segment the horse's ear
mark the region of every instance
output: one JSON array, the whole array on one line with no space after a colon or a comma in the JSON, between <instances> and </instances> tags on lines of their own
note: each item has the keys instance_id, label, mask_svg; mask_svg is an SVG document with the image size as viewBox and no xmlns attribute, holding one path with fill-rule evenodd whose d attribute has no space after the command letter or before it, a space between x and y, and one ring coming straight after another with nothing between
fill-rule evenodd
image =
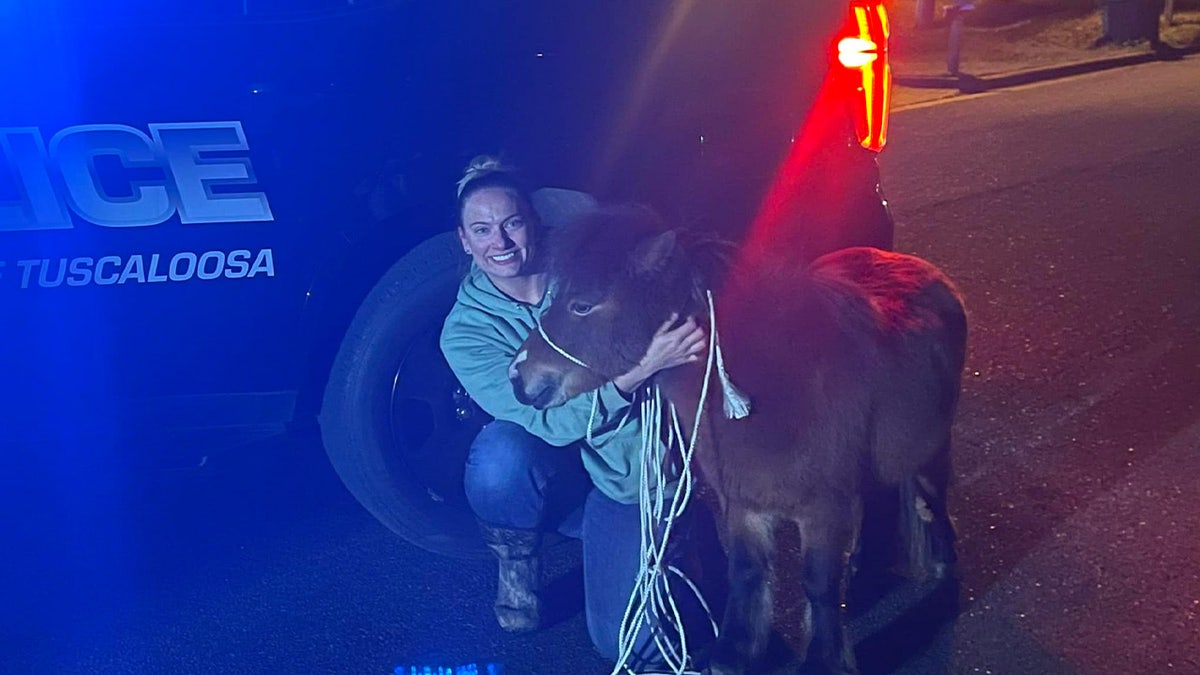
<instances>
[{"instance_id":1,"label":"horse's ear","mask_svg":"<svg viewBox=\"0 0 1200 675\"><path fill-rule=\"evenodd\" d=\"M673 251L677 243L677 236L675 230L670 230L640 243L636 248L630 260L632 271L637 275L653 274L661 270Z\"/></svg>"}]
</instances>

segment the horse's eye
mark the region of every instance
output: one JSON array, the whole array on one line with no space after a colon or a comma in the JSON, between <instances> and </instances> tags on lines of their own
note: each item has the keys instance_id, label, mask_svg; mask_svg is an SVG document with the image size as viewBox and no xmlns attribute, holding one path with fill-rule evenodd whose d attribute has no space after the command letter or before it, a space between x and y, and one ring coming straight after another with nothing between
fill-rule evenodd
<instances>
[{"instance_id":1,"label":"horse's eye","mask_svg":"<svg viewBox=\"0 0 1200 675\"><path fill-rule=\"evenodd\" d=\"M578 316L584 316L590 313L594 309L594 305L581 301L574 300L570 302L568 306L569 311Z\"/></svg>"}]
</instances>

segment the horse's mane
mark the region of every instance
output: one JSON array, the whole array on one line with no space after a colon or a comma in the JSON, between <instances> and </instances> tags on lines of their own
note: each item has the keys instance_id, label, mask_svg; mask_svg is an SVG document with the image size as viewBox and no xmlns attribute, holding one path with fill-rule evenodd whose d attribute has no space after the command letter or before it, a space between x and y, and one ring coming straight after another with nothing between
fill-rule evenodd
<instances>
[{"instance_id":1,"label":"horse's mane","mask_svg":"<svg viewBox=\"0 0 1200 675\"><path fill-rule=\"evenodd\" d=\"M582 259L592 256L625 258L642 242L671 230L676 236L675 256L680 257L691 275L699 295L698 299L703 300L703 289L715 287L723 280L729 270L736 252L735 244L709 231L670 225L659 213L647 206L636 204L620 204L598 207L580 216L573 222L550 233L548 240L549 253L546 268L551 277L557 279L570 276Z\"/></svg>"}]
</instances>

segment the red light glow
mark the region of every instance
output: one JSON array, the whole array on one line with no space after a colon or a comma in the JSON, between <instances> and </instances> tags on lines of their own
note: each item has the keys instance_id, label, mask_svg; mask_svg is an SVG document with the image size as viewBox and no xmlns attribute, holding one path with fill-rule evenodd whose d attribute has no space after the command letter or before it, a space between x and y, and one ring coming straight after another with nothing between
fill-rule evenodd
<instances>
[{"instance_id":1,"label":"red light glow","mask_svg":"<svg viewBox=\"0 0 1200 675\"><path fill-rule=\"evenodd\" d=\"M887 58L888 25L886 13L880 0L853 0L847 21L828 44L830 64L826 77L801 126L794 135L790 151L779 166L754 218L735 267L741 269L759 269L779 263L791 264L796 251L831 250L840 235L836 229L797 220L816 199L828 204L844 204L850 201L851 182L840 177L836 171L813 175L814 167L835 167L830 140L844 141L851 132L863 147L873 151L880 151L886 141L887 115L890 104L891 73ZM839 222L842 215L835 210L816 216L825 225ZM852 121L853 130L847 128L847 121Z\"/></svg>"}]
</instances>

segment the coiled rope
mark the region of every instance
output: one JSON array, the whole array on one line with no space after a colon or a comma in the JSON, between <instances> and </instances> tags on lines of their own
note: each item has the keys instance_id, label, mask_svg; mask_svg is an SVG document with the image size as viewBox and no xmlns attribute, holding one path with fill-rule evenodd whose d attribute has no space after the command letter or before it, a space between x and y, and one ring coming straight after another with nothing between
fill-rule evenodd
<instances>
[{"instance_id":1,"label":"coiled rope","mask_svg":"<svg viewBox=\"0 0 1200 675\"><path fill-rule=\"evenodd\" d=\"M611 674L629 673L637 675L628 665L643 627L648 625L655 644L671 675L700 675L693 668L682 617L671 590L672 575L685 583L701 604L716 636L719 628L703 595L691 579L667 560L669 542L675 523L690 501L694 482L692 460L706 403L712 373L716 371L722 387L724 413L730 419L742 419L750 413L750 401L729 379L720 347L712 292L706 291L711 335L705 372L690 436L684 436L674 403L665 403L658 385L647 386L641 400L642 478L639 493L641 521L641 559L638 573L622 623L619 638L619 657ZM673 492L668 506L663 486L669 481L664 469L666 451L681 449L682 464L678 487ZM577 366L588 368L587 364L556 344L547 334L539 321L536 328L548 345ZM591 445L599 397L594 391L586 438ZM679 639L674 645L664 625ZM662 443L664 422L667 427L666 443ZM617 428L622 428L629 416L628 411ZM645 672L640 675L659 675Z\"/></svg>"}]
</instances>

